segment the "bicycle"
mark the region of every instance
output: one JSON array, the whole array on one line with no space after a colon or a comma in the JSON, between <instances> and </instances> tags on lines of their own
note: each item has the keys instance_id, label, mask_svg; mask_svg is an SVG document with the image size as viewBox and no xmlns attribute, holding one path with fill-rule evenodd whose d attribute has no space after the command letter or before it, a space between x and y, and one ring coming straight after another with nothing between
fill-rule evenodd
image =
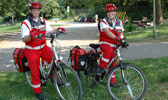
<instances>
[{"instance_id":1,"label":"bicycle","mask_svg":"<svg viewBox=\"0 0 168 100\"><path fill-rule=\"evenodd\" d=\"M51 48L53 52L53 56L51 64L44 63L43 64L41 59L40 61L40 69L39 67L40 73L41 85L44 86L46 86L47 81L50 81L54 86L55 87L58 94L61 99L62 100L81 100L82 96L82 86L79 78L77 74L72 68L68 66L64 63L61 61L61 57L59 57L53 42L57 42L55 38L59 36L60 33L64 33L62 32L58 33L55 34L57 35L53 35L47 36L45 34L45 37L50 38ZM32 86L31 75L30 77L31 72L30 71L26 71L28 72L25 72L26 79L30 86ZM40 35L39 36L42 40L42 35Z\"/></svg>"},{"instance_id":2,"label":"bicycle","mask_svg":"<svg viewBox=\"0 0 168 100\"><path fill-rule=\"evenodd\" d=\"M82 81L83 82L87 82L84 84L90 85L88 86L92 88L98 83L102 83L105 76L106 77L107 77L106 87L107 87L108 92L113 99L116 100L138 100L142 98L145 93L147 87L147 83L146 78L143 72L137 67L128 63L124 63L120 55L120 48L126 48L130 45L128 43L124 42L120 42L120 44L118 45L116 45L116 56L112 59L103 73L101 77L96 76L96 68L98 67L99 59L101 56L102 55L98 54L97 49L101 46L98 44L89 44L90 48L91 46L95 52L89 53L88 52L87 59L87 66L82 75L82 78L80 71L78 74ZM120 87L112 87L110 84L110 80L115 72L116 82L119 86ZM116 59L119 59L119 64L114 67L110 69L110 68ZM125 37L124 39L121 40L125 40Z\"/></svg>"}]
</instances>

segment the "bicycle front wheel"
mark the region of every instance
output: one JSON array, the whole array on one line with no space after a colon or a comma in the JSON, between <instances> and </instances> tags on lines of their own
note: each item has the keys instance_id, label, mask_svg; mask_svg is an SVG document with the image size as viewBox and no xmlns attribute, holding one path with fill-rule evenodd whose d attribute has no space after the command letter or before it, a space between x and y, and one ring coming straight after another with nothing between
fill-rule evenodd
<instances>
[{"instance_id":1,"label":"bicycle front wheel","mask_svg":"<svg viewBox=\"0 0 168 100\"><path fill-rule=\"evenodd\" d=\"M61 98L63 100L81 100L82 96L82 86L79 78L77 74L72 68L67 66L63 63L62 62L58 62L58 68L55 68L53 79L56 90Z\"/></svg>"},{"instance_id":2,"label":"bicycle front wheel","mask_svg":"<svg viewBox=\"0 0 168 100\"><path fill-rule=\"evenodd\" d=\"M145 77L143 73L140 69L135 66L128 64L124 64L125 68L124 68L122 73L120 66L116 66L113 68L108 76L107 81L107 88L110 95L114 100L140 100L144 94L146 90L147 86L146 78ZM114 78L114 74L115 72L116 83L120 86L118 87L114 87L110 86L110 82L112 75ZM125 79L125 82L122 80Z\"/></svg>"}]
</instances>

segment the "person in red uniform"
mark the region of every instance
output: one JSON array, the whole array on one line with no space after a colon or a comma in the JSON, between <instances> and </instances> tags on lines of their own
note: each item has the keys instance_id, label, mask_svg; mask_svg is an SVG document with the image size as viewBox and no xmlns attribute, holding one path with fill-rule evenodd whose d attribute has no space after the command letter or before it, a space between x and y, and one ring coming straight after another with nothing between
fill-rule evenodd
<instances>
[{"instance_id":1,"label":"person in red uniform","mask_svg":"<svg viewBox=\"0 0 168 100\"><path fill-rule=\"evenodd\" d=\"M40 3L38 2L32 1L34 2L30 2L28 5L30 13L26 19L22 22L21 29L21 37L23 41L25 44L25 55L28 61L28 64L31 72L31 76L33 87L32 87L37 98L41 100L45 100L46 98L46 97L43 93L41 88L41 84L39 72L40 57L44 60L48 62L49 63L51 63L52 58L53 54L51 49L46 45L46 41L45 37L40 38L39 35L52 34L58 33L57 32L61 29L62 31L66 31L65 30L64 28L51 28L49 24L48 24L44 18L40 17L39 18L40 11L42 7Z\"/></svg>"},{"instance_id":2,"label":"person in red uniform","mask_svg":"<svg viewBox=\"0 0 168 100\"><path fill-rule=\"evenodd\" d=\"M121 38L123 38L123 34L122 32L124 31L123 24L117 17L116 19L115 13L116 15L117 6L116 8L115 4L108 4L105 6L105 10L107 14L107 17L101 20L98 25L99 30L100 34L99 40L100 48L103 53L102 58L101 56L99 67L97 67L96 75L101 76L103 72L103 69L107 68L107 65L112 58L117 54L113 52L117 49L115 47L117 43L118 45ZM119 87L116 83L115 79L115 75L114 73L110 81L111 86L115 87ZM112 66L111 67L111 68L115 66L117 61L118 60L115 60Z\"/></svg>"}]
</instances>

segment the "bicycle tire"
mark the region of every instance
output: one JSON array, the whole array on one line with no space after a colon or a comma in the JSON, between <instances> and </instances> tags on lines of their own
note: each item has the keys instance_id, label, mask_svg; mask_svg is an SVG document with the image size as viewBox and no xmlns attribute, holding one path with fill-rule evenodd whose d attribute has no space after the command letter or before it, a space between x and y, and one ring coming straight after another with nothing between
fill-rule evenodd
<instances>
[{"instance_id":1,"label":"bicycle tire","mask_svg":"<svg viewBox=\"0 0 168 100\"><path fill-rule=\"evenodd\" d=\"M81 100L82 96L82 86L79 78L76 72L70 67L69 67L63 63L62 62L58 62L58 64L56 65L60 66L59 69L55 68L54 68L55 70L53 75L53 79L54 85L59 96L60 96L61 100ZM59 77L60 76L62 77Z\"/></svg>"},{"instance_id":2,"label":"bicycle tire","mask_svg":"<svg viewBox=\"0 0 168 100\"><path fill-rule=\"evenodd\" d=\"M24 73L27 81L30 86L33 87L32 81L31 78L31 71L27 71Z\"/></svg>"},{"instance_id":3,"label":"bicycle tire","mask_svg":"<svg viewBox=\"0 0 168 100\"><path fill-rule=\"evenodd\" d=\"M109 74L107 80L107 84L106 84L108 91L108 92L113 99L116 100L140 100L143 96L145 93L147 86L147 82L145 77L143 73L140 69L135 66L128 64L124 64L125 67L124 72L125 78L127 81L129 85L125 85L122 79L122 76L120 66L118 65L113 68ZM121 87L114 87L110 86L110 80L114 72L116 73L115 75L116 79L116 83ZM131 92L129 91L130 89L131 91Z\"/></svg>"},{"instance_id":4,"label":"bicycle tire","mask_svg":"<svg viewBox=\"0 0 168 100\"><path fill-rule=\"evenodd\" d=\"M27 81L30 86L33 87L31 76L31 71L27 71L24 73ZM42 67L42 64L40 64L40 69L41 69L40 71L39 69L39 74L41 70L42 72L41 73L43 73L43 75L47 75L48 71L49 68L46 68L46 66L49 66L47 62L45 65L44 63L45 68Z\"/></svg>"}]
</instances>

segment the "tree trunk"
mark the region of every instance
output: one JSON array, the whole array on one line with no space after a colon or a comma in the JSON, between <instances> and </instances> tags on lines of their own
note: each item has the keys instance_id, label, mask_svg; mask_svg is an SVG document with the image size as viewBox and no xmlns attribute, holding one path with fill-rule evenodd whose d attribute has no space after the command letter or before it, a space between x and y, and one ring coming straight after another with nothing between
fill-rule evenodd
<instances>
[{"instance_id":1,"label":"tree trunk","mask_svg":"<svg viewBox=\"0 0 168 100\"><path fill-rule=\"evenodd\" d=\"M12 23L11 23L13 27L14 25L14 16L12 14Z\"/></svg>"},{"instance_id":2,"label":"tree trunk","mask_svg":"<svg viewBox=\"0 0 168 100\"><path fill-rule=\"evenodd\" d=\"M161 0L156 0L156 5L155 3L156 9L156 23L157 25L165 23L164 22L164 21L162 13L161 4Z\"/></svg>"}]
</instances>

